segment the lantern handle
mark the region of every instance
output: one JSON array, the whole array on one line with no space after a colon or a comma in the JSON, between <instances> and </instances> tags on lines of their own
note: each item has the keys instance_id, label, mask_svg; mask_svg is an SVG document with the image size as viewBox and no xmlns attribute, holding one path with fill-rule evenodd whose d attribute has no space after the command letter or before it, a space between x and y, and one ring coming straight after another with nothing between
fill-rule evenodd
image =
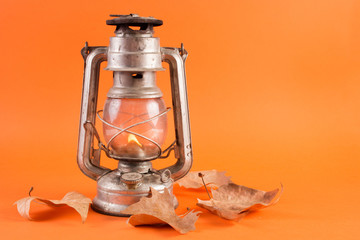
<instances>
[{"instance_id":1,"label":"lantern handle","mask_svg":"<svg viewBox=\"0 0 360 240\"><path fill-rule=\"evenodd\" d=\"M177 162L173 165L165 169L170 169L171 176L175 181L185 176L191 168L193 159L192 152L189 115L186 83L185 64L187 53L182 44L181 48L169 48L163 47L161 48L162 56L162 61L169 63L170 73L170 77L172 93L172 97L174 118L175 131L176 135L175 156L177 158ZM159 171L166 170L163 169Z\"/></svg>"},{"instance_id":2,"label":"lantern handle","mask_svg":"<svg viewBox=\"0 0 360 240\"><path fill-rule=\"evenodd\" d=\"M94 149L94 129L85 126L89 123L95 126L96 113L99 82L100 65L102 62L107 60L107 47L89 47L87 43L86 43L84 48L80 51L84 59L84 74L82 95L82 99L80 120L78 146L77 159L79 167L84 174L95 180L111 170L110 169L100 166L100 149Z\"/></svg>"}]
</instances>

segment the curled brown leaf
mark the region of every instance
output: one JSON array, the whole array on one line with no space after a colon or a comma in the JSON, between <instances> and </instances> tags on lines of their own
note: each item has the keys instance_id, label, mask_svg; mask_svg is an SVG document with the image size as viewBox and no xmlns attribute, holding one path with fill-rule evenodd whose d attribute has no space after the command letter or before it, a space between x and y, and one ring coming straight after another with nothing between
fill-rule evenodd
<instances>
[{"instance_id":1,"label":"curled brown leaf","mask_svg":"<svg viewBox=\"0 0 360 240\"><path fill-rule=\"evenodd\" d=\"M207 186L212 187L218 187L232 182L231 177L225 176L226 171L220 172L216 170L207 170L205 171L193 171L189 172L186 176L175 182L181 186L182 186L186 188L200 188L205 185L203 185L203 181L205 182Z\"/></svg>"},{"instance_id":2,"label":"curled brown leaf","mask_svg":"<svg viewBox=\"0 0 360 240\"><path fill-rule=\"evenodd\" d=\"M167 224L169 225L182 234L184 234L190 231L195 230L195 224L201 212L195 212L192 210L181 216L176 215L174 208L173 197L166 188L162 194L151 187L151 197L144 197L138 202L130 206L126 209L121 212L125 214L133 215L128 219L128 223L134 226L142 225L146 225Z\"/></svg>"},{"instance_id":3,"label":"curled brown leaf","mask_svg":"<svg viewBox=\"0 0 360 240\"><path fill-rule=\"evenodd\" d=\"M268 207L278 202L279 199L283 190L283 187L270 191L267 192L239 185L233 183L229 183L231 184L224 185L218 188L217 190L211 189L213 198L211 200L205 201L198 199L197 205L204 208L217 215L223 218L231 220L237 220L245 214L249 212L258 210L262 208Z\"/></svg>"},{"instance_id":4,"label":"curled brown leaf","mask_svg":"<svg viewBox=\"0 0 360 240\"><path fill-rule=\"evenodd\" d=\"M80 215L83 223L86 219L88 214L89 205L93 202L88 198L81 194L77 192L69 192L60 200L49 200L44 198L28 196L13 203L17 205L17 209L20 215L25 218L32 220L30 216L30 210L31 202L35 200L35 202L42 203L46 204L46 205L54 207L67 206L74 208Z\"/></svg>"}]
</instances>

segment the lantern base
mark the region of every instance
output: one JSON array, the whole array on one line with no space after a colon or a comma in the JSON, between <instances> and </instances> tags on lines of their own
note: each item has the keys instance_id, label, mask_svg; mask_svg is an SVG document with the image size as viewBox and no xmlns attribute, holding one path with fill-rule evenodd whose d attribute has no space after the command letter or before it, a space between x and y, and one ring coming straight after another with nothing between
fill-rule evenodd
<instances>
[{"instance_id":1,"label":"lantern base","mask_svg":"<svg viewBox=\"0 0 360 240\"><path fill-rule=\"evenodd\" d=\"M171 178L167 179L162 178L160 174L154 173L143 173L143 174L136 172L121 173L118 169L116 169L101 177L97 182L97 194L92 203L92 209L100 213L115 216L120 216L125 217L130 215L120 213L129 206L139 201L142 197L146 197L150 195L150 187L160 192L164 192L166 188L170 194L173 194L173 181ZM178 201L174 195L174 208L178 207Z\"/></svg>"}]
</instances>

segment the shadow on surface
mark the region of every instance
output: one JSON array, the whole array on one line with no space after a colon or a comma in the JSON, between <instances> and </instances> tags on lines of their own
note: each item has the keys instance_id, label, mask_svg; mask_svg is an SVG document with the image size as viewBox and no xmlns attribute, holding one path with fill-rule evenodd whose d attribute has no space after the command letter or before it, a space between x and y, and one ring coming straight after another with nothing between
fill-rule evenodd
<instances>
[{"instance_id":1,"label":"shadow on surface","mask_svg":"<svg viewBox=\"0 0 360 240\"><path fill-rule=\"evenodd\" d=\"M44 206L44 207L40 209L38 208L35 210L31 210L30 215L32 219L33 217L33 221L46 221L54 219L67 218L69 219L72 218L76 219L81 222L81 218L79 214L74 209L65 206L57 207Z\"/></svg>"}]
</instances>

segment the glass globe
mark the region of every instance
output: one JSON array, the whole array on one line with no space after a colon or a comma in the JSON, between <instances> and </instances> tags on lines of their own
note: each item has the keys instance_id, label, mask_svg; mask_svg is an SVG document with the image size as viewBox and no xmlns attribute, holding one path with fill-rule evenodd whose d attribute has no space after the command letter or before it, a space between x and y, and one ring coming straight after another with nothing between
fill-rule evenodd
<instances>
[{"instance_id":1,"label":"glass globe","mask_svg":"<svg viewBox=\"0 0 360 240\"><path fill-rule=\"evenodd\" d=\"M165 104L162 98L133 99L127 98L107 98L104 108L103 119L107 122L122 129L123 129L137 123L142 122L162 113L166 110ZM155 158L159 153L159 149L153 142L129 132L123 132L117 136L111 141L110 146L113 155L123 158L129 158L129 160L142 160L146 158ZM128 131L140 134L156 142L161 146L165 140L167 132L167 116L165 114L150 121L128 129ZM103 133L107 143L119 130L111 127L103 123Z\"/></svg>"}]
</instances>

